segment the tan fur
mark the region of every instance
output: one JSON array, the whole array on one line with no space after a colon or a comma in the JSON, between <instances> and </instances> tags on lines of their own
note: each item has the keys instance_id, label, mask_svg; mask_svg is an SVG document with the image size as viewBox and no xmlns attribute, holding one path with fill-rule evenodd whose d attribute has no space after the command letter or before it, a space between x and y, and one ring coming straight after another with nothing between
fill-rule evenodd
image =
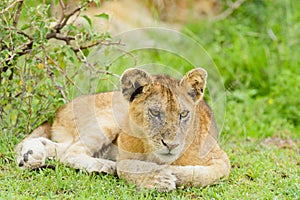
<instances>
[{"instance_id":1,"label":"tan fur","mask_svg":"<svg viewBox=\"0 0 300 200\"><path fill-rule=\"evenodd\" d=\"M129 69L125 71L120 79L121 85L121 91L102 93L78 97L58 110L50 132L50 124L45 123L39 127L29 136L16 146L17 161L22 168L35 168L44 165L47 157L55 157L70 166L80 169L86 169L89 173L94 171L115 174L140 187L155 188L161 191L173 190L176 185L201 186L213 184L221 178L228 176L230 169L229 159L224 151L220 149L217 139L217 132L212 112L203 99L207 75L205 70L199 68L190 71L180 81L164 75L150 76L147 72L136 69Z\"/></svg>"},{"instance_id":2,"label":"tan fur","mask_svg":"<svg viewBox=\"0 0 300 200\"><path fill-rule=\"evenodd\" d=\"M109 31L114 34L120 33L126 31L136 28L140 28L150 26L161 26L173 28L179 28L184 24L191 21L196 21L205 18L214 16L220 12L221 8L221 4L219 0L116 0L106 1L102 0L100 10L96 4L92 3L87 10L83 11L82 15L86 15L91 18L95 30L102 32ZM69 0L65 2L66 13L69 13L78 7L80 0ZM61 16L62 10L60 5L53 3L52 10L52 15L59 19ZM88 23L83 17L77 17L75 24L80 26ZM94 16L101 13L105 13L109 15L109 20L97 17Z\"/></svg>"}]
</instances>

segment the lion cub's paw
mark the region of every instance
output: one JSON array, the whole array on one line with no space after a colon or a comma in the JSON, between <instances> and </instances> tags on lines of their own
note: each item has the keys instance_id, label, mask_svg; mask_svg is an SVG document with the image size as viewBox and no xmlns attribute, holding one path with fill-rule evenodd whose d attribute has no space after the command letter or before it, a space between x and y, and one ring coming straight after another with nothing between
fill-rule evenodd
<instances>
[{"instance_id":1,"label":"lion cub's paw","mask_svg":"<svg viewBox=\"0 0 300 200\"><path fill-rule=\"evenodd\" d=\"M42 141L38 138L33 138L35 139L30 139L23 141L25 142L20 143L16 150L17 162L19 167L23 169L27 168L32 169L40 167L45 164L46 157L47 153L44 145Z\"/></svg>"},{"instance_id":2,"label":"lion cub's paw","mask_svg":"<svg viewBox=\"0 0 300 200\"><path fill-rule=\"evenodd\" d=\"M155 189L162 192L167 191L174 190L176 187L176 181L177 179L175 175L174 176L170 170L163 169L155 172L148 177L144 179L143 184L142 182L142 187L149 189Z\"/></svg>"},{"instance_id":3,"label":"lion cub's paw","mask_svg":"<svg viewBox=\"0 0 300 200\"><path fill-rule=\"evenodd\" d=\"M92 164L87 166L86 168L87 172L91 173L94 172L98 172L108 174L116 174L116 163L112 161L108 160L100 159L96 159L96 161Z\"/></svg>"}]
</instances>

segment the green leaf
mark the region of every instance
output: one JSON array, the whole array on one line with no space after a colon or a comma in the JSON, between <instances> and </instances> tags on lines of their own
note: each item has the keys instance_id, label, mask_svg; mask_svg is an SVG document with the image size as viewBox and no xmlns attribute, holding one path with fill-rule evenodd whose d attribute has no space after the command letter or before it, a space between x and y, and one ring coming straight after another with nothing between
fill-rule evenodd
<instances>
[{"instance_id":1,"label":"green leaf","mask_svg":"<svg viewBox=\"0 0 300 200\"><path fill-rule=\"evenodd\" d=\"M88 23L92 28L92 22L90 18L86 15L83 15L83 17Z\"/></svg>"},{"instance_id":2,"label":"green leaf","mask_svg":"<svg viewBox=\"0 0 300 200\"><path fill-rule=\"evenodd\" d=\"M101 0L92 0L95 2L93 3L97 3L96 4L98 8L98 10L101 6Z\"/></svg>"},{"instance_id":3,"label":"green leaf","mask_svg":"<svg viewBox=\"0 0 300 200\"><path fill-rule=\"evenodd\" d=\"M31 27L31 24L27 23L29 24L26 24L22 25L21 30L25 30Z\"/></svg>"},{"instance_id":4,"label":"green leaf","mask_svg":"<svg viewBox=\"0 0 300 200\"><path fill-rule=\"evenodd\" d=\"M102 13L94 16L96 17L103 18L107 20L109 20L109 15L106 13Z\"/></svg>"}]
</instances>

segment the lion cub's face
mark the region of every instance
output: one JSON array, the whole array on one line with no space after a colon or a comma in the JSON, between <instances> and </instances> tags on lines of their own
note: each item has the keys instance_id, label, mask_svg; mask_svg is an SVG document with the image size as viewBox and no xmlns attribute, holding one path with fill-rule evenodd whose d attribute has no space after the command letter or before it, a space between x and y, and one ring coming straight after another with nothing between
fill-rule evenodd
<instances>
[{"instance_id":1,"label":"lion cub's face","mask_svg":"<svg viewBox=\"0 0 300 200\"><path fill-rule=\"evenodd\" d=\"M132 136L143 138L147 141L147 150L162 162L171 162L177 159L184 149L186 136L189 131L192 127L192 123L194 118L194 109L198 102L202 99L206 80L206 72L202 69L198 68L187 73L181 81L173 79L167 76L158 76L152 77L144 71L137 69L129 69L125 71L121 78L122 94L129 102L129 122Z\"/></svg>"}]
</instances>

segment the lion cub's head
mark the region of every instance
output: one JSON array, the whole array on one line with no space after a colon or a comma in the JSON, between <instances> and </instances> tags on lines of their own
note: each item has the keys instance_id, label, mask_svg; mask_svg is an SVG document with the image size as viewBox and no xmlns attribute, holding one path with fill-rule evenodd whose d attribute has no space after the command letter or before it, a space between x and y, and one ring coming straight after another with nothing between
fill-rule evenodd
<instances>
[{"instance_id":1,"label":"lion cub's head","mask_svg":"<svg viewBox=\"0 0 300 200\"><path fill-rule=\"evenodd\" d=\"M146 143L147 152L152 154L161 162L171 162L178 158L182 152L185 146L185 140L186 136L194 126L193 124L195 111L195 106L202 100L205 88L207 74L205 70L201 68L190 70L180 81L164 75L152 76L140 69L129 69L124 72L121 78L121 87L123 96L129 103L129 122L131 133L128 133L135 137L142 138Z\"/></svg>"}]
</instances>

